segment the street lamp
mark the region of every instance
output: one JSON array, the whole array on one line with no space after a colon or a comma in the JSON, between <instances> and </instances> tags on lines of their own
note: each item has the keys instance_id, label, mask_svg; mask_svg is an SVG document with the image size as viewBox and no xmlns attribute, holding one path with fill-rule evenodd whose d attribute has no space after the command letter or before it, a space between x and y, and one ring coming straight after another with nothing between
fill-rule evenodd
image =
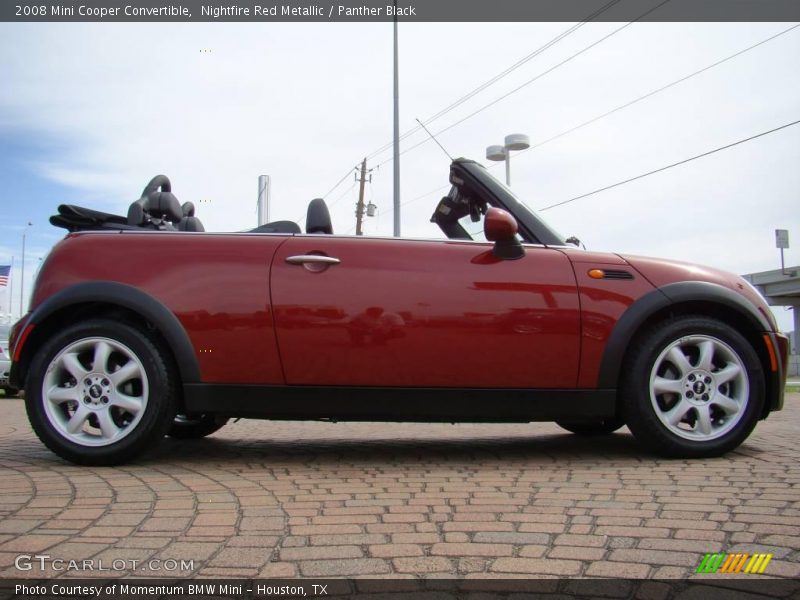
<instances>
[{"instance_id":1,"label":"street lamp","mask_svg":"<svg viewBox=\"0 0 800 600\"><path fill-rule=\"evenodd\" d=\"M486 150L486 159L494 161L505 161L506 165L506 185L511 186L510 167L510 159L511 151L518 151L530 148L530 141L528 136L524 134L511 134L506 136L504 145L496 145L488 146Z\"/></svg>"},{"instance_id":2,"label":"street lamp","mask_svg":"<svg viewBox=\"0 0 800 600\"><path fill-rule=\"evenodd\" d=\"M25 284L24 280L25 266L25 247L27 228L33 225L29 220L27 224L23 230L22 239L22 255L21 266L20 289L20 316L24 315L23 297Z\"/></svg>"}]
</instances>

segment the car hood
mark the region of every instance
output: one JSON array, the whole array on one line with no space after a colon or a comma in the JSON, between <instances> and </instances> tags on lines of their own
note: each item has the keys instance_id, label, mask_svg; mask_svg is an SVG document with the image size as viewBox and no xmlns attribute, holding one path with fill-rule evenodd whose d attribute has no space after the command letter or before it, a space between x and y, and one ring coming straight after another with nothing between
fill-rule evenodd
<instances>
[{"instance_id":1,"label":"car hood","mask_svg":"<svg viewBox=\"0 0 800 600\"><path fill-rule=\"evenodd\" d=\"M658 288L674 283L690 281L707 282L725 287L745 297L766 319L773 331L777 331L777 323L764 298L752 285L741 276L716 268L681 261L631 255L618 255L651 283Z\"/></svg>"}]
</instances>

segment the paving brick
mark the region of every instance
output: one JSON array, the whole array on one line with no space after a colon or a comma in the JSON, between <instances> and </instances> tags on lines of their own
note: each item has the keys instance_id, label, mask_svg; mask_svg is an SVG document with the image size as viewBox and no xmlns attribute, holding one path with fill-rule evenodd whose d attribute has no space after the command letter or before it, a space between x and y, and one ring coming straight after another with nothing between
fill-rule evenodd
<instances>
[{"instance_id":1,"label":"paving brick","mask_svg":"<svg viewBox=\"0 0 800 600\"><path fill-rule=\"evenodd\" d=\"M513 550L513 546L508 544L457 543L448 543L444 542L435 544L432 546L430 551L431 555L454 556L510 556Z\"/></svg>"},{"instance_id":2,"label":"paving brick","mask_svg":"<svg viewBox=\"0 0 800 600\"><path fill-rule=\"evenodd\" d=\"M297 535L334 534L358 534L362 532L362 526L355 524L321 525L313 524L315 525L290 526L291 535Z\"/></svg>"},{"instance_id":3,"label":"paving brick","mask_svg":"<svg viewBox=\"0 0 800 600\"><path fill-rule=\"evenodd\" d=\"M493 562L490 567L490 571L502 573L542 574L564 576L577 575L581 572L582 562L571 560L541 559L535 558L499 558Z\"/></svg>"},{"instance_id":4,"label":"paving brick","mask_svg":"<svg viewBox=\"0 0 800 600\"><path fill-rule=\"evenodd\" d=\"M417 544L433 544L442 541L439 535L434 533L391 533L391 539L393 543L406 544L406 543Z\"/></svg>"},{"instance_id":5,"label":"paving brick","mask_svg":"<svg viewBox=\"0 0 800 600\"><path fill-rule=\"evenodd\" d=\"M334 534L330 535L309 535L310 545L358 545L379 544L387 541L387 536L380 534ZM398 536L403 534L394 534Z\"/></svg>"},{"instance_id":6,"label":"paving brick","mask_svg":"<svg viewBox=\"0 0 800 600\"><path fill-rule=\"evenodd\" d=\"M237 567L251 568L260 567L266 563L269 559L271 552L266 552L262 549L254 548L223 548L214 557L209 564L209 566L216 567Z\"/></svg>"},{"instance_id":7,"label":"paving brick","mask_svg":"<svg viewBox=\"0 0 800 600\"><path fill-rule=\"evenodd\" d=\"M451 561L442 557L415 557L411 558L396 558L391 561L396 571L400 573L413 573L417 574L432 573L450 573L453 568Z\"/></svg>"},{"instance_id":8,"label":"paving brick","mask_svg":"<svg viewBox=\"0 0 800 600\"><path fill-rule=\"evenodd\" d=\"M605 548L600 548L584 546L556 546L546 554L548 558L563 559L570 559L584 561L594 561L602 559L606 553Z\"/></svg>"},{"instance_id":9,"label":"paving brick","mask_svg":"<svg viewBox=\"0 0 800 600\"><path fill-rule=\"evenodd\" d=\"M293 578L297 576L297 565L293 563L278 562L266 564L259 572L258 577L267 579L274 578Z\"/></svg>"},{"instance_id":10,"label":"paving brick","mask_svg":"<svg viewBox=\"0 0 800 600\"><path fill-rule=\"evenodd\" d=\"M359 558L364 556L363 552L359 546L350 545L352 546L317 546L286 548L281 548L280 553L280 559L287 562L296 561L322 559L347 558Z\"/></svg>"},{"instance_id":11,"label":"paving brick","mask_svg":"<svg viewBox=\"0 0 800 600\"><path fill-rule=\"evenodd\" d=\"M775 553L767 575L792 580L800 577L800 448L795 441L800 422L800 394L790 394L780 418L765 420L740 450L714 460L667 461L647 455L632 444L618 445L623 436L587 441L558 434L555 424L506 424L485 425L271 422L266 436L263 423L242 420L219 431L215 445L168 440L145 461L120 468L87 469L53 462L52 456L32 435L21 400L3 400L5 429L0 430L0 576L9 577L17 554L38 552L78 558L126 556L195 560L195 571L179 574L206 577L356 577L360 580L385 577L490 579L584 577L690 579L702 553L765 550ZM636 600L667 600L657 580L638 587ZM532 437L540 435L536 452L528 452Z\"/></svg>"},{"instance_id":12,"label":"paving brick","mask_svg":"<svg viewBox=\"0 0 800 600\"><path fill-rule=\"evenodd\" d=\"M319 560L313 561L301 561L299 564L300 573L304 576L309 577L330 577L353 576L380 574L391 573L391 568L389 563L381 559L371 558L355 558L353 559Z\"/></svg>"},{"instance_id":13,"label":"paving brick","mask_svg":"<svg viewBox=\"0 0 800 600\"><path fill-rule=\"evenodd\" d=\"M604 535L584 535L562 534L555 537L554 544L557 545L587 546L596 547L603 547L606 545L608 538Z\"/></svg>"},{"instance_id":14,"label":"paving brick","mask_svg":"<svg viewBox=\"0 0 800 600\"><path fill-rule=\"evenodd\" d=\"M373 545L369 547L369 554L374 557L381 558L408 557L423 556L422 548L418 545L412 544L383 544L379 545Z\"/></svg>"},{"instance_id":15,"label":"paving brick","mask_svg":"<svg viewBox=\"0 0 800 600\"><path fill-rule=\"evenodd\" d=\"M698 554L676 551L631 549L618 549L610 551L609 560L630 563L657 565L666 565L683 566L688 567L697 565Z\"/></svg>"},{"instance_id":16,"label":"paving brick","mask_svg":"<svg viewBox=\"0 0 800 600\"><path fill-rule=\"evenodd\" d=\"M377 523L379 519L377 515L336 515L334 516L316 516L311 518L311 523L314 525L327 525L350 524L356 524ZM307 522L302 524L308 524Z\"/></svg>"},{"instance_id":17,"label":"paving brick","mask_svg":"<svg viewBox=\"0 0 800 600\"><path fill-rule=\"evenodd\" d=\"M622 578L634 578L639 579L647 577L651 569L648 564L640 564L632 563L626 564L617 562L601 561L594 561L589 565L584 574L587 577L603 577L619 579Z\"/></svg>"},{"instance_id":18,"label":"paving brick","mask_svg":"<svg viewBox=\"0 0 800 600\"><path fill-rule=\"evenodd\" d=\"M8 541L0 545L0 552L40 552L58 544L66 539L66 536L50 535L28 534Z\"/></svg>"},{"instance_id":19,"label":"paving brick","mask_svg":"<svg viewBox=\"0 0 800 600\"><path fill-rule=\"evenodd\" d=\"M714 541L707 541L700 546L697 540L679 539L643 538L638 542L638 548L642 549L665 550L679 551L696 553L702 551L703 553L710 552L719 552L724 549L722 543Z\"/></svg>"},{"instance_id":20,"label":"paving brick","mask_svg":"<svg viewBox=\"0 0 800 600\"><path fill-rule=\"evenodd\" d=\"M666 538L670 536L671 530L666 528L646 527L601 526L596 528L594 534L599 535L645 538L643 537L661 537Z\"/></svg>"},{"instance_id":21,"label":"paving brick","mask_svg":"<svg viewBox=\"0 0 800 600\"><path fill-rule=\"evenodd\" d=\"M500 532L491 532L481 531L473 534L473 541L480 543L499 543L520 545L531 544L548 544L550 539L549 535L541 533Z\"/></svg>"}]
</instances>

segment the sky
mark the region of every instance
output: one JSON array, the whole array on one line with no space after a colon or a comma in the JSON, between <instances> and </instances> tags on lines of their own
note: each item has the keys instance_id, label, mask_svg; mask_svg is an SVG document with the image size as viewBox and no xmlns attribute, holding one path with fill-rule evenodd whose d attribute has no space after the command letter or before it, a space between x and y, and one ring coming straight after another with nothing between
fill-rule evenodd
<instances>
[{"instance_id":1,"label":"sky","mask_svg":"<svg viewBox=\"0 0 800 600\"><path fill-rule=\"evenodd\" d=\"M208 231L234 231L256 226L257 175L272 176L271 219L302 220L309 202L345 180L327 196L337 233L353 233L357 191L352 168L392 139L392 24L384 23L2 24L0 35L0 264L20 263L23 230L26 234L25 305L39 261L64 234L46 221L61 202L124 214L154 174L168 174L178 199L194 201ZM541 213L559 232L578 236L589 249L671 258L706 264L742 274L781 266L773 230L788 229L792 246L786 253L786 264L800 264L800 124L690 163ZM709 70L551 142L512 157L512 188L528 205L538 209L800 119L800 27ZM504 165L485 161L485 146L502 143L505 134L526 133L535 145L793 26L789 23L612 23L588 23L428 126L450 154L481 160L502 178ZM408 131L504 70L575 24L571 23L404 23L400 24L400 131ZM420 131L402 142L401 172L402 233L410 237L441 237L429 220L438 198L446 192L449 158ZM392 167L390 148L369 160L372 178L365 196L378 206L377 216L365 220L365 235L392 235ZM19 314L20 272L15 267L13 313ZM775 312L783 329L791 328L791 314L780 307ZM549 69L611 33L608 38L546 74ZM0 292L0 312L8 306L7 292ZM494 101L492 105L454 126L450 126Z\"/></svg>"}]
</instances>

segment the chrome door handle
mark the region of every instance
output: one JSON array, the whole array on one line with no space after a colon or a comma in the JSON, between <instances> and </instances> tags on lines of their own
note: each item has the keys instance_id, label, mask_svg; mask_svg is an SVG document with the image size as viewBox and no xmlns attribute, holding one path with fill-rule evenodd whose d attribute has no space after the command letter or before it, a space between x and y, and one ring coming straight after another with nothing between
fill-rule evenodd
<instances>
[{"instance_id":1,"label":"chrome door handle","mask_svg":"<svg viewBox=\"0 0 800 600\"><path fill-rule=\"evenodd\" d=\"M338 258L320 255L307 254L309 255L302 255L290 256L285 259L286 262L290 264L309 264L332 265L340 264L340 260Z\"/></svg>"}]
</instances>

